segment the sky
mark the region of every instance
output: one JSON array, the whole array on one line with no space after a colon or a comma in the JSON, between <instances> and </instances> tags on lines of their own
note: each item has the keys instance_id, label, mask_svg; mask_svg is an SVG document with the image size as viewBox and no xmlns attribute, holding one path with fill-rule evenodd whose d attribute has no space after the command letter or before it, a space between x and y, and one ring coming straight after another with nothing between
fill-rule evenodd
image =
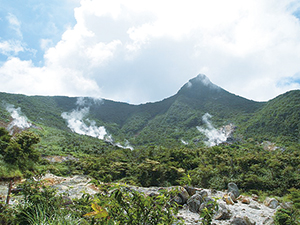
<instances>
[{"instance_id":1,"label":"sky","mask_svg":"<svg viewBox=\"0 0 300 225\"><path fill-rule=\"evenodd\" d=\"M175 94L189 80L203 73L215 84L234 94L257 101L266 101L290 90L300 89L300 0L212 0L208 1L200 0L112 0L108 1L100 0L0 0L0 91L30 95L56 95L96 97L136 104L159 101Z\"/></svg>"}]
</instances>

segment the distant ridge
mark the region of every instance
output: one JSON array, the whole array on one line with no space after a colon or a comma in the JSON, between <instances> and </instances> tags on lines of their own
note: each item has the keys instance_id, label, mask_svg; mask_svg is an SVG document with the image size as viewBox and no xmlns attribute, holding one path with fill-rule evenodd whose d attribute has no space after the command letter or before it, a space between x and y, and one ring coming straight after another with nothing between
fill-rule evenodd
<instances>
[{"instance_id":1,"label":"distant ridge","mask_svg":"<svg viewBox=\"0 0 300 225\"><path fill-rule=\"evenodd\" d=\"M20 108L30 121L37 124L47 126L66 131L70 131L65 120L60 116L65 112L71 112L81 107L88 107L88 113L83 119L95 120L96 126L104 126L109 133L117 140L127 140L134 145L154 144L165 145L172 145L180 143L183 138L187 142L191 143L195 140L204 139L203 135L195 127L203 125L202 116L208 112L211 116L212 123L217 127L225 125L229 123L234 123L238 128L236 132L246 137L252 137L261 136L267 134L269 138L276 138L281 136L293 140L299 139L300 103L300 90L292 91L277 97L267 102L257 102L235 95L212 83L207 76L200 74L183 85L176 94L172 96L157 102L135 105L103 99L102 101L96 102L91 98L83 98L84 105L79 106L77 103L78 98L72 97L57 96L53 97L45 96L29 96L13 94L0 93L0 98L1 102L8 103ZM0 121L4 122L10 120L10 116L5 108L4 104L0 104Z\"/></svg>"}]
</instances>

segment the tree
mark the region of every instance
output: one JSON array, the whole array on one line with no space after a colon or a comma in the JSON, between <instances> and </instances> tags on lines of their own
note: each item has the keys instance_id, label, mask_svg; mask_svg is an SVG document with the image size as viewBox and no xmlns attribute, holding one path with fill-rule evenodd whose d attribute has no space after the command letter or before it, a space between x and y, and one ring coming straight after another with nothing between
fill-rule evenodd
<instances>
[{"instance_id":1,"label":"tree","mask_svg":"<svg viewBox=\"0 0 300 225\"><path fill-rule=\"evenodd\" d=\"M32 146L40 141L40 137L32 132L28 131L24 131L20 133L13 137L9 135L7 131L3 128L0 128L0 153L4 162L8 165L9 169L10 170L8 174L4 174L5 178L9 180L8 192L7 197L6 203L9 204L10 195L13 183L16 178L19 178L19 174L15 171L21 171L23 174L30 170L33 170L36 162L39 161L40 155L38 151Z\"/></svg>"}]
</instances>

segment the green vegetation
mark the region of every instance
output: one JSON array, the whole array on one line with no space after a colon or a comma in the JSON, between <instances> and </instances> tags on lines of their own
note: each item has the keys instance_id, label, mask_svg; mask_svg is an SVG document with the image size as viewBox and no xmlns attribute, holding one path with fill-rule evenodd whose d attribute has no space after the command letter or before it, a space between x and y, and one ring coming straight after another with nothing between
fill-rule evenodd
<instances>
[{"instance_id":1,"label":"green vegetation","mask_svg":"<svg viewBox=\"0 0 300 225\"><path fill-rule=\"evenodd\" d=\"M2 172L0 176L1 179L6 179L10 181L8 187L8 192L7 197L6 204L9 204L10 196L12 187L14 180L18 179L24 174L29 174L34 168L35 164L39 159L40 154L32 145L39 143L39 137L33 133L28 131L25 131L19 134L12 138L4 128L0 128L0 156L1 156L0 160L3 167Z\"/></svg>"},{"instance_id":2,"label":"green vegetation","mask_svg":"<svg viewBox=\"0 0 300 225\"><path fill-rule=\"evenodd\" d=\"M161 190L160 194L156 196L146 196L134 190L130 190L124 186L118 186L116 187L111 187L109 191L112 194L106 194L107 189L103 194L99 194L92 205L94 211L83 216L94 218L92 219L97 219L98 224L126 224L141 225L172 224L183 224L174 217L178 211L178 205L174 202L170 200L174 197L176 193L175 191L171 191Z\"/></svg>"},{"instance_id":3,"label":"green vegetation","mask_svg":"<svg viewBox=\"0 0 300 225\"><path fill-rule=\"evenodd\" d=\"M218 87L207 85L195 78L181 88L176 95L157 102L138 105L88 98L81 99L82 105L78 104L78 98L29 96L0 93L0 127L7 127L12 120L6 109L7 104L11 104L20 109L33 125L30 129L11 135L4 128L0 128L0 179L13 181L22 177L29 177L47 172L62 176L87 175L94 178L96 182L118 182L141 186L168 186L186 183L198 187L220 189L226 189L228 182L235 182L243 192L252 194L285 196L295 203L293 208L278 211L276 218L277 224L293 224L292 221L299 217L300 161L300 91L291 91L266 102L254 102L232 94ZM118 218L120 213L117 208L124 210L133 210L132 214L141 213L140 209L159 200L143 197L137 193L127 194L122 188L116 189L115 194L94 198L88 195L76 200L77 204L72 208L59 205L60 200L53 190L40 184L26 183L23 187L23 195L26 200L19 208L12 208L0 202L0 213L3 224L9 224L20 219L26 224L46 223L51 224L75 224L86 221L90 224L117 224L121 220L132 220L135 218ZM62 113L85 108L89 108L89 113L81 120L90 125L94 120L96 128L103 125L116 142L124 143L126 139L134 146L134 150L120 148L111 143L88 136L72 133L67 123L62 117ZM196 129L197 126L206 126L202 118L205 113L209 113L214 126L219 127L232 123L237 127L232 142L209 148L204 145L205 136ZM273 142L276 148L269 150L264 149L262 145L263 140ZM127 201L133 202L141 207L129 209L123 203ZM214 209L208 209L207 214L203 216L207 218L208 224ZM164 194L166 198L161 198L162 207L166 207L168 195ZM38 203L37 199L49 199L50 205L42 200ZM88 214L91 210L92 205L95 213ZM83 218L83 214L95 215ZM173 219L167 215L163 219ZM182 140L189 144L183 145Z\"/></svg>"}]
</instances>

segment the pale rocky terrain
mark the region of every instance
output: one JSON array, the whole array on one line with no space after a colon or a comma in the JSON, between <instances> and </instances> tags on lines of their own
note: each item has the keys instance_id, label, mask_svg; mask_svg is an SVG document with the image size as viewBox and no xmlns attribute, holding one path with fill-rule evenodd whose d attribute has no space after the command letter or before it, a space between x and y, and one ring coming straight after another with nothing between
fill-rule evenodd
<instances>
[{"instance_id":1,"label":"pale rocky terrain","mask_svg":"<svg viewBox=\"0 0 300 225\"><path fill-rule=\"evenodd\" d=\"M228 205L222 197L227 194L226 192L210 190L210 189L193 188L193 191L200 195L204 194L211 198L216 198L219 205L219 209L223 209L223 212L217 213L216 217L222 218L220 219L214 219L212 224L221 225L229 224L262 225L269 225L273 224L273 217L276 211L280 206L276 203L269 207L258 201L257 196L247 197L241 195L235 203L230 201ZM42 179L49 185L57 189L59 194L63 194L68 196L71 198L80 197L83 193L94 194L99 191L96 186L90 183L91 179L85 176L60 177L52 174L46 174ZM187 203L182 204L182 209L179 210L177 217L184 219L185 223L190 225L195 224L201 224L200 218L198 213L191 212ZM150 188L129 186L130 188L149 195L157 193L161 187L148 187ZM0 185L0 196L4 197L7 193L7 188L6 184L2 183ZM175 187L182 191L182 195L178 196L185 196L189 199L192 197L184 190L188 190L182 187ZM225 216L228 219L221 219ZM234 220L240 223L233 223ZM14 198L12 198L12 203L14 202ZM183 199L179 198L179 202ZM240 219L234 219L236 218L242 218Z\"/></svg>"}]
</instances>

